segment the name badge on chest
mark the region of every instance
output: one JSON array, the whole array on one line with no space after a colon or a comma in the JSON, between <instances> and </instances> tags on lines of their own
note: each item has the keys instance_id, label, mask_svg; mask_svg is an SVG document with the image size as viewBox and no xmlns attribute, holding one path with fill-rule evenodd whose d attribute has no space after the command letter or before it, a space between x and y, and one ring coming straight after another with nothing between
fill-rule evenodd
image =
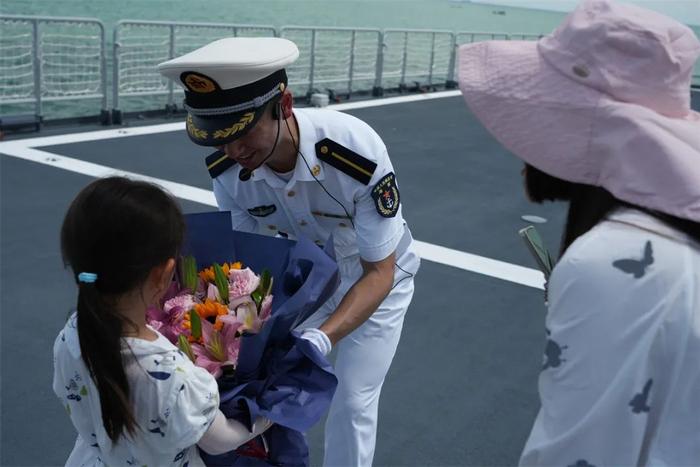
<instances>
[{"instance_id":1,"label":"name badge on chest","mask_svg":"<svg viewBox=\"0 0 700 467\"><path fill-rule=\"evenodd\" d=\"M272 213L276 212L276 205L266 205L268 206L262 205L264 206L258 206L253 208L249 208L248 211L252 216L259 217L265 217L272 214Z\"/></svg>"}]
</instances>

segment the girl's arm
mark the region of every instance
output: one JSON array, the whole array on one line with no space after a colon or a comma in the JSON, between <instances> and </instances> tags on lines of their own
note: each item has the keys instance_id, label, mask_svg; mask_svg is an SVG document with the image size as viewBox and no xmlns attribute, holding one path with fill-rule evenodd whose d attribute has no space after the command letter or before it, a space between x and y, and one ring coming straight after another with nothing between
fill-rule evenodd
<instances>
[{"instance_id":1,"label":"girl's arm","mask_svg":"<svg viewBox=\"0 0 700 467\"><path fill-rule=\"evenodd\" d=\"M202 450L211 455L217 455L226 453L235 449L249 441L264 432L272 425L271 421L263 417L258 417L255 421L252 428L252 432L248 431L245 425L233 419L229 419L219 410L210 426L197 444Z\"/></svg>"}]
</instances>

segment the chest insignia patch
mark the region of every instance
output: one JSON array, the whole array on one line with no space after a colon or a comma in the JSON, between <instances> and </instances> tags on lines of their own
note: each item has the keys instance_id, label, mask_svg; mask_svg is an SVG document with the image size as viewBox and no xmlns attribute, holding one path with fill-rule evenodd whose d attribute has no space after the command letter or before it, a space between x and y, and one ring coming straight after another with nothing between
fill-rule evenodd
<instances>
[{"instance_id":1,"label":"chest insignia patch","mask_svg":"<svg viewBox=\"0 0 700 467\"><path fill-rule=\"evenodd\" d=\"M372 197L374 200L377 211L382 217L389 218L394 217L398 211L400 203L400 197L394 173L389 173L376 183L371 192Z\"/></svg>"},{"instance_id":2,"label":"chest insignia patch","mask_svg":"<svg viewBox=\"0 0 700 467\"><path fill-rule=\"evenodd\" d=\"M265 217L275 212L276 212L276 206L272 205L264 206L264 205L248 209L248 211L252 216L259 217Z\"/></svg>"}]
</instances>

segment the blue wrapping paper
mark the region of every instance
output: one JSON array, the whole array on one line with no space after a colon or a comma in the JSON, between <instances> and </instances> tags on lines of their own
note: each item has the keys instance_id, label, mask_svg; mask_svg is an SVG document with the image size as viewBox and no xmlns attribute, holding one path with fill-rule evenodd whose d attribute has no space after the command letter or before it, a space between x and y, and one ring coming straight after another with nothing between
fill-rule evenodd
<instances>
[{"instance_id":1,"label":"blue wrapping paper","mask_svg":"<svg viewBox=\"0 0 700 467\"><path fill-rule=\"evenodd\" d=\"M274 277L272 314L259 333L243 335L237 368L234 376L224 376L219 379L221 410L228 417L234 418L250 426L258 416L265 416L276 424L263 434L268 450L267 459L258 459L241 455L235 451L219 456L211 456L201 451L202 457L207 465L246 465L252 466L271 465L308 466L308 449L303 433L319 421L328 409L337 384L337 380L330 365L311 343L300 338L293 328L311 315L332 296L339 284L339 274L337 265L331 256L312 242L303 238L296 242L285 239L232 231L229 212L211 212L186 215L187 233L183 254L195 256L199 268L218 262L240 261L258 274L266 267ZM254 441L262 446L263 441L258 438Z\"/></svg>"}]
</instances>

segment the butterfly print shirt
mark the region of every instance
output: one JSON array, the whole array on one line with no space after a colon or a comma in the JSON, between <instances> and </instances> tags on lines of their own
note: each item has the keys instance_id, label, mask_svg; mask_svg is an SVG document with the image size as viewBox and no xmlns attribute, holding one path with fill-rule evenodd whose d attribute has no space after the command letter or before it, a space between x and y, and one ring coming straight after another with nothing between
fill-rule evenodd
<instances>
[{"instance_id":1,"label":"butterfly print shirt","mask_svg":"<svg viewBox=\"0 0 700 467\"><path fill-rule=\"evenodd\" d=\"M111 442L103 426L98 392L81 357L76 325L76 314L72 315L54 343L54 374L53 389L70 418L78 434L75 445L65 465L70 466L189 466L204 466L195 445L206 431L218 412L219 397L216 380L205 370L196 366L161 334L155 341L124 337L122 345L122 356L130 388L133 412L139 427L133 437L122 436L115 445Z\"/></svg>"},{"instance_id":2,"label":"butterfly print shirt","mask_svg":"<svg viewBox=\"0 0 700 467\"><path fill-rule=\"evenodd\" d=\"M549 283L549 310L546 318L547 342L539 383L541 407L521 457L521 465L597 466L676 465L700 465L700 246L684 234L639 211L626 209L617 211L574 242L555 267Z\"/></svg>"}]
</instances>

